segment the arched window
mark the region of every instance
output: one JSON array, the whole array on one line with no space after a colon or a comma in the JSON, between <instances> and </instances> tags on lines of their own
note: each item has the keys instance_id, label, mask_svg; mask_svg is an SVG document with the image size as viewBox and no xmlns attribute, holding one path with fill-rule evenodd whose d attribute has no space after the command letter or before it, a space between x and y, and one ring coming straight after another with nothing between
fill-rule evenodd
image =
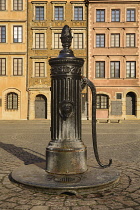
<instances>
[{"instance_id":1,"label":"arched window","mask_svg":"<svg viewBox=\"0 0 140 210\"><path fill-rule=\"evenodd\" d=\"M18 108L18 94L17 94L13 92L9 93L7 95L7 109L10 110L17 110Z\"/></svg>"},{"instance_id":2,"label":"arched window","mask_svg":"<svg viewBox=\"0 0 140 210\"><path fill-rule=\"evenodd\" d=\"M97 94L96 99L96 108L99 109L108 109L109 99L110 98L106 95L102 94Z\"/></svg>"}]
</instances>

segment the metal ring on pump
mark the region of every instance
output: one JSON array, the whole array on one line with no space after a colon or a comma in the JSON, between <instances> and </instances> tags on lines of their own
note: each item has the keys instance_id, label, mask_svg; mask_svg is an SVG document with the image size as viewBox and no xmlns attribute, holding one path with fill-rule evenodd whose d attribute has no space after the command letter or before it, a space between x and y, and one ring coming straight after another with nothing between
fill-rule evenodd
<instances>
[{"instance_id":1,"label":"metal ring on pump","mask_svg":"<svg viewBox=\"0 0 140 210\"><path fill-rule=\"evenodd\" d=\"M82 83L81 88L84 89L84 88L87 84L90 88L92 93L92 136L93 144L94 154L97 162L102 168L106 168L110 166L112 163L112 159L109 159L109 164L105 165L102 164L99 158L98 150L97 146L97 142L96 127L96 89L94 85L90 80L85 77L82 77L82 81L81 81Z\"/></svg>"}]
</instances>

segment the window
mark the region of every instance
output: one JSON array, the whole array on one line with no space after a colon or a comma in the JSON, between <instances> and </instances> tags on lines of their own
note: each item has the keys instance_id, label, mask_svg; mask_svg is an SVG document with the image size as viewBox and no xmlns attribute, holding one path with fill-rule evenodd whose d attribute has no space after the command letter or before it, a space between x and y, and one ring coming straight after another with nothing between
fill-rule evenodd
<instances>
[{"instance_id":1,"label":"window","mask_svg":"<svg viewBox=\"0 0 140 210\"><path fill-rule=\"evenodd\" d=\"M74 20L83 20L83 7L81 6L75 6L74 9Z\"/></svg>"},{"instance_id":2,"label":"window","mask_svg":"<svg viewBox=\"0 0 140 210\"><path fill-rule=\"evenodd\" d=\"M114 22L120 22L120 10L118 9L112 9L112 14L111 21Z\"/></svg>"},{"instance_id":3,"label":"window","mask_svg":"<svg viewBox=\"0 0 140 210\"><path fill-rule=\"evenodd\" d=\"M74 33L73 38L73 47L76 49L83 49L83 33Z\"/></svg>"},{"instance_id":4,"label":"window","mask_svg":"<svg viewBox=\"0 0 140 210\"><path fill-rule=\"evenodd\" d=\"M96 12L96 22L105 22L105 10L103 9L97 9Z\"/></svg>"},{"instance_id":5,"label":"window","mask_svg":"<svg viewBox=\"0 0 140 210\"><path fill-rule=\"evenodd\" d=\"M2 76L6 75L6 59L4 58L0 58L0 76Z\"/></svg>"},{"instance_id":6,"label":"window","mask_svg":"<svg viewBox=\"0 0 140 210\"><path fill-rule=\"evenodd\" d=\"M18 108L18 95L16 93L12 92L10 93L8 93L7 96L7 109L10 110L17 110Z\"/></svg>"},{"instance_id":7,"label":"window","mask_svg":"<svg viewBox=\"0 0 140 210\"><path fill-rule=\"evenodd\" d=\"M96 107L98 109L108 109L108 105L109 99L107 95L101 94L97 94L96 99L96 104L97 102Z\"/></svg>"},{"instance_id":8,"label":"window","mask_svg":"<svg viewBox=\"0 0 140 210\"><path fill-rule=\"evenodd\" d=\"M96 64L96 78L104 78L105 76L105 62L103 61L97 61Z\"/></svg>"},{"instance_id":9,"label":"window","mask_svg":"<svg viewBox=\"0 0 140 210\"><path fill-rule=\"evenodd\" d=\"M126 34L126 47L135 47L135 34L133 33L130 33Z\"/></svg>"},{"instance_id":10,"label":"window","mask_svg":"<svg viewBox=\"0 0 140 210\"><path fill-rule=\"evenodd\" d=\"M54 33L54 48L57 49L61 49L62 47L61 38L60 40L61 34L62 33Z\"/></svg>"},{"instance_id":11,"label":"window","mask_svg":"<svg viewBox=\"0 0 140 210\"><path fill-rule=\"evenodd\" d=\"M21 76L23 73L23 59L21 58L14 58L13 61L13 75L16 76Z\"/></svg>"},{"instance_id":12,"label":"window","mask_svg":"<svg viewBox=\"0 0 140 210\"><path fill-rule=\"evenodd\" d=\"M54 20L64 20L64 7L62 6L55 6L54 9Z\"/></svg>"},{"instance_id":13,"label":"window","mask_svg":"<svg viewBox=\"0 0 140 210\"><path fill-rule=\"evenodd\" d=\"M5 43L6 41L6 27L4 26L0 26L0 43Z\"/></svg>"},{"instance_id":14,"label":"window","mask_svg":"<svg viewBox=\"0 0 140 210\"><path fill-rule=\"evenodd\" d=\"M0 11L5 11L6 9L6 0L0 0Z\"/></svg>"},{"instance_id":15,"label":"window","mask_svg":"<svg viewBox=\"0 0 140 210\"><path fill-rule=\"evenodd\" d=\"M22 41L22 26L14 26L14 38L13 42L16 43L21 43Z\"/></svg>"},{"instance_id":16,"label":"window","mask_svg":"<svg viewBox=\"0 0 140 210\"><path fill-rule=\"evenodd\" d=\"M135 22L135 9L127 9L127 17L126 18L127 22Z\"/></svg>"},{"instance_id":17,"label":"window","mask_svg":"<svg viewBox=\"0 0 140 210\"><path fill-rule=\"evenodd\" d=\"M35 62L35 77L45 77L45 63L43 62Z\"/></svg>"},{"instance_id":18,"label":"window","mask_svg":"<svg viewBox=\"0 0 140 210\"><path fill-rule=\"evenodd\" d=\"M105 34L96 34L96 47L105 47Z\"/></svg>"},{"instance_id":19,"label":"window","mask_svg":"<svg viewBox=\"0 0 140 210\"><path fill-rule=\"evenodd\" d=\"M116 99L122 99L122 93L116 93Z\"/></svg>"},{"instance_id":20,"label":"window","mask_svg":"<svg viewBox=\"0 0 140 210\"><path fill-rule=\"evenodd\" d=\"M127 61L126 64L126 78L135 78L136 76L136 62L134 61Z\"/></svg>"},{"instance_id":21,"label":"window","mask_svg":"<svg viewBox=\"0 0 140 210\"><path fill-rule=\"evenodd\" d=\"M111 47L120 47L120 34L111 34Z\"/></svg>"},{"instance_id":22,"label":"window","mask_svg":"<svg viewBox=\"0 0 140 210\"><path fill-rule=\"evenodd\" d=\"M44 6L36 6L35 9L35 20L41 21L44 20Z\"/></svg>"},{"instance_id":23,"label":"window","mask_svg":"<svg viewBox=\"0 0 140 210\"><path fill-rule=\"evenodd\" d=\"M111 78L119 78L120 76L120 62L118 61L111 61L110 66L111 64L110 69L110 74Z\"/></svg>"},{"instance_id":24,"label":"window","mask_svg":"<svg viewBox=\"0 0 140 210\"><path fill-rule=\"evenodd\" d=\"M23 0L13 0L13 10L18 11L24 10L23 9Z\"/></svg>"},{"instance_id":25,"label":"window","mask_svg":"<svg viewBox=\"0 0 140 210\"><path fill-rule=\"evenodd\" d=\"M36 33L35 36L35 47L36 49L40 49L45 48L45 34L43 33Z\"/></svg>"}]
</instances>

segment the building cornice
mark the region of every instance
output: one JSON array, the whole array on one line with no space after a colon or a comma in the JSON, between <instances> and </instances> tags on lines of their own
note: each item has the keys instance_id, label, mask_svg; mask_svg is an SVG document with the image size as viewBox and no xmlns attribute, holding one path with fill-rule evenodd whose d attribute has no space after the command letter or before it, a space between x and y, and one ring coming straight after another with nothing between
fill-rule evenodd
<instances>
[{"instance_id":1,"label":"building cornice","mask_svg":"<svg viewBox=\"0 0 140 210\"><path fill-rule=\"evenodd\" d=\"M48 1L31 1L32 4L44 4L48 3Z\"/></svg>"},{"instance_id":2,"label":"building cornice","mask_svg":"<svg viewBox=\"0 0 140 210\"><path fill-rule=\"evenodd\" d=\"M18 20L16 19L17 20L12 20L6 19L8 20L2 19L0 19L0 22L27 22L27 20Z\"/></svg>"},{"instance_id":3,"label":"building cornice","mask_svg":"<svg viewBox=\"0 0 140 210\"><path fill-rule=\"evenodd\" d=\"M30 29L35 30L47 30L49 28L47 27L33 27Z\"/></svg>"},{"instance_id":4,"label":"building cornice","mask_svg":"<svg viewBox=\"0 0 140 210\"><path fill-rule=\"evenodd\" d=\"M28 53L24 52L0 52L0 55L26 55Z\"/></svg>"},{"instance_id":5,"label":"building cornice","mask_svg":"<svg viewBox=\"0 0 140 210\"><path fill-rule=\"evenodd\" d=\"M52 4L66 4L68 2L66 1L51 1Z\"/></svg>"},{"instance_id":6,"label":"building cornice","mask_svg":"<svg viewBox=\"0 0 140 210\"><path fill-rule=\"evenodd\" d=\"M34 59L47 59L49 57L47 56L32 56L29 58Z\"/></svg>"},{"instance_id":7,"label":"building cornice","mask_svg":"<svg viewBox=\"0 0 140 210\"><path fill-rule=\"evenodd\" d=\"M88 4L92 4L90 3L95 4L140 4L140 1L138 0L86 0L87 5Z\"/></svg>"},{"instance_id":8,"label":"building cornice","mask_svg":"<svg viewBox=\"0 0 140 210\"><path fill-rule=\"evenodd\" d=\"M85 1L70 1L71 4L85 4Z\"/></svg>"}]
</instances>

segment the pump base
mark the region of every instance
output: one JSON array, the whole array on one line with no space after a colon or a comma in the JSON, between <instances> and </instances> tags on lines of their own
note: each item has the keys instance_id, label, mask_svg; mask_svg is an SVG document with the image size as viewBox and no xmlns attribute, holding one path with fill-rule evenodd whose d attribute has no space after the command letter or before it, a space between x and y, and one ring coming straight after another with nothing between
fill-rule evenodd
<instances>
[{"instance_id":1,"label":"pump base","mask_svg":"<svg viewBox=\"0 0 140 210\"><path fill-rule=\"evenodd\" d=\"M108 168L104 169L93 167L88 167L88 169L85 173L81 174L71 175L56 175L48 173L45 170L45 162L41 163L38 163L29 165L25 165L20 167L11 173L12 178L17 182L25 185L46 189L47 192L53 194L60 194L68 192L70 193L77 194L82 194L90 190L92 190L92 192L107 189L117 184L119 180L120 176L120 172L113 168Z\"/></svg>"}]
</instances>

